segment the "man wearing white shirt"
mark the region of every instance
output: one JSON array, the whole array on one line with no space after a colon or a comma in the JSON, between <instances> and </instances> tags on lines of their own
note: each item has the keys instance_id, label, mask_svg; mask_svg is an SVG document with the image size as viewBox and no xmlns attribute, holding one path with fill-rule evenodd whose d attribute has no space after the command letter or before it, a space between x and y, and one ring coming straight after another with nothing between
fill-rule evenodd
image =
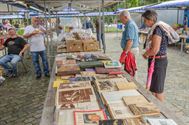
<instances>
[{"instance_id":1,"label":"man wearing white shirt","mask_svg":"<svg viewBox=\"0 0 189 125\"><path fill-rule=\"evenodd\" d=\"M40 26L38 22L39 22L39 19L37 17L33 17L32 20L32 25L30 25L25 28L24 37L28 39L29 40L31 55L32 53L32 60L35 68L36 78L37 79L41 78L41 74L42 74L39 62L39 56L41 57L43 65L44 75L47 77L49 77L49 68L47 58L46 52L46 48L44 43L45 39L44 41L44 35L46 31L44 27Z\"/></svg>"}]
</instances>

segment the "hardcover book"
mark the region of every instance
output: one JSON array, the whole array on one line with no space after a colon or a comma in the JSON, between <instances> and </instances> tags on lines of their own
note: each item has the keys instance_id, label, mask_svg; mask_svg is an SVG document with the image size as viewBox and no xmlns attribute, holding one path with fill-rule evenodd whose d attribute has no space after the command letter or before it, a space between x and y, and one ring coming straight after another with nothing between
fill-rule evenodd
<instances>
[{"instance_id":1,"label":"hardcover book","mask_svg":"<svg viewBox=\"0 0 189 125\"><path fill-rule=\"evenodd\" d=\"M127 96L123 97L123 100L126 105L135 104L139 105L142 104L149 104L149 103L144 96L140 95L138 96L129 96L125 97Z\"/></svg>"},{"instance_id":2,"label":"hardcover book","mask_svg":"<svg viewBox=\"0 0 189 125\"><path fill-rule=\"evenodd\" d=\"M58 87L59 90L64 89L68 89L77 88L88 87L92 87L90 81L83 81L81 82L73 82L69 84L60 84L59 89Z\"/></svg>"},{"instance_id":3,"label":"hardcover book","mask_svg":"<svg viewBox=\"0 0 189 125\"><path fill-rule=\"evenodd\" d=\"M87 87L83 87L85 88L75 88L62 90L58 90L57 93L57 99L56 97L57 102L58 103L56 103L59 108L59 106L66 107L73 107L74 102L75 103L90 102L96 100L96 96L94 95L93 88L89 87L89 88Z\"/></svg>"},{"instance_id":4,"label":"hardcover book","mask_svg":"<svg viewBox=\"0 0 189 125\"><path fill-rule=\"evenodd\" d=\"M117 75L113 74L115 75L102 74L96 74L95 79L97 80L108 79L112 78L110 79L117 78L123 78L123 76L121 75Z\"/></svg>"},{"instance_id":5,"label":"hardcover book","mask_svg":"<svg viewBox=\"0 0 189 125\"><path fill-rule=\"evenodd\" d=\"M128 107L121 101L117 101L119 102L115 102L108 105L108 109L112 117L112 118L117 119L122 119L135 117Z\"/></svg>"},{"instance_id":6,"label":"hardcover book","mask_svg":"<svg viewBox=\"0 0 189 125\"><path fill-rule=\"evenodd\" d=\"M108 91L114 91L118 90L115 83L110 80L111 79L108 79L104 80L99 80L95 82L99 92Z\"/></svg>"},{"instance_id":7,"label":"hardcover book","mask_svg":"<svg viewBox=\"0 0 189 125\"><path fill-rule=\"evenodd\" d=\"M128 105L129 108L134 115L139 116L137 115L141 116L139 115L146 116L159 116L160 115L160 111L154 104L150 103L148 104L139 104L135 105L137 104L132 104Z\"/></svg>"},{"instance_id":8,"label":"hardcover book","mask_svg":"<svg viewBox=\"0 0 189 125\"><path fill-rule=\"evenodd\" d=\"M124 125L124 120L120 119L114 119L112 120L101 120L99 121L99 125Z\"/></svg>"},{"instance_id":9,"label":"hardcover book","mask_svg":"<svg viewBox=\"0 0 189 125\"><path fill-rule=\"evenodd\" d=\"M63 65L76 65L76 60L72 60L74 59L70 60L63 60Z\"/></svg>"},{"instance_id":10,"label":"hardcover book","mask_svg":"<svg viewBox=\"0 0 189 125\"><path fill-rule=\"evenodd\" d=\"M79 74L80 73L80 69L78 65L62 65L59 67L57 67L57 75L61 75L59 76L64 75L72 75Z\"/></svg>"},{"instance_id":11,"label":"hardcover book","mask_svg":"<svg viewBox=\"0 0 189 125\"><path fill-rule=\"evenodd\" d=\"M96 75L95 71L81 71L80 74L81 72L81 76L85 76L86 78L86 76L90 77L91 76L95 76Z\"/></svg>"},{"instance_id":12,"label":"hardcover book","mask_svg":"<svg viewBox=\"0 0 189 125\"><path fill-rule=\"evenodd\" d=\"M107 118L106 114L105 113L103 110L86 110L82 111L74 111L74 125L99 125L99 120L106 120Z\"/></svg>"},{"instance_id":13,"label":"hardcover book","mask_svg":"<svg viewBox=\"0 0 189 125\"><path fill-rule=\"evenodd\" d=\"M119 61L104 61L104 67L107 68L121 68L121 65Z\"/></svg>"},{"instance_id":14,"label":"hardcover book","mask_svg":"<svg viewBox=\"0 0 189 125\"><path fill-rule=\"evenodd\" d=\"M57 107L61 110L73 109L88 110L95 109L99 109L99 106L97 101L94 101L90 102L84 102L80 103L66 104L60 106L62 107Z\"/></svg>"},{"instance_id":15,"label":"hardcover book","mask_svg":"<svg viewBox=\"0 0 189 125\"><path fill-rule=\"evenodd\" d=\"M109 68L109 69L102 67L95 67L95 70L97 74L114 74L112 73L116 74L117 71L117 73L122 71L121 70L120 68Z\"/></svg>"},{"instance_id":16,"label":"hardcover book","mask_svg":"<svg viewBox=\"0 0 189 125\"><path fill-rule=\"evenodd\" d=\"M171 119L154 119L156 118L152 119L154 118L150 118L146 120L151 124L149 125L178 125L175 123L176 122Z\"/></svg>"},{"instance_id":17,"label":"hardcover book","mask_svg":"<svg viewBox=\"0 0 189 125\"><path fill-rule=\"evenodd\" d=\"M79 64L80 68L85 69L85 68L89 68L102 67L103 65L103 63L99 61L93 61L91 62L79 62Z\"/></svg>"},{"instance_id":18,"label":"hardcover book","mask_svg":"<svg viewBox=\"0 0 189 125\"><path fill-rule=\"evenodd\" d=\"M123 83L120 82L118 83L116 83L118 90L126 90L133 89L137 89L137 87L135 83L133 82L124 83L122 82Z\"/></svg>"},{"instance_id":19,"label":"hardcover book","mask_svg":"<svg viewBox=\"0 0 189 125\"><path fill-rule=\"evenodd\" d=\"M108 104L119 101L122 101L122 98L125 96L135 96L142 95L136 90L122 90L120 91L105 92L102 92L102 96L106 104Z\"/></svg>"},{"instance_id":20,"label":"hardcover book","mask_svg":"<svg viewBox=\"0 0 189 125\"><path fill-rule=\"evenodd\" d=\"M92 77L87 77L81 76L77 76L73 78L69 78L70 81L73 82L86 81L91 81L92 79Z\"/></svg>"},{"instance_id":21,"label":"hardcover book","mask_svg":"<svg viewBox=\"0 0 189 125\"><path fill-rule=\"evenodd\" d=\"M149 125L147 123L143 122L144 121L140 118L128 118L126 119L121 119L107 120L101 120L99 121L99 125Z\"/></svg>"}]
</instances>

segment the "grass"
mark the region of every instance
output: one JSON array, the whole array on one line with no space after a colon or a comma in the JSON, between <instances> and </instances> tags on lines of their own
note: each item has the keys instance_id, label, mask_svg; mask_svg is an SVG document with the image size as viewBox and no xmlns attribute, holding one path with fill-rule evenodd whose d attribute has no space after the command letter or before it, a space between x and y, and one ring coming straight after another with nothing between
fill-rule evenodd
<instances>
[{"instance_id":1,"label":"grass","mask_svg":"<svg viewBox=\"0 0 189 125\"><path fill-rule=\"evenodd\" d=\"M106 33L117 32L122 32L122 30L118 29L115 27L105 27L105 31Z\"/></svg>"}]
</instances>

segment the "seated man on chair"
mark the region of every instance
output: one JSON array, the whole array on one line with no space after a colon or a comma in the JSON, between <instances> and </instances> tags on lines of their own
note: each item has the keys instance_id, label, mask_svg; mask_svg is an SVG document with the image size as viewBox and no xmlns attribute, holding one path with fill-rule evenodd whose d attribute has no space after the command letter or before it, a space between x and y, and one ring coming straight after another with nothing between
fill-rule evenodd
<instances>
[{"instance_id":1,"label":"seated man on chair","mask_svg":"<svg viewBox=\"0 0 189 125\"><path fill-rule=\"evenodd\" d=\"M0 50L4 49L6 46L8 49L8 54L0 58L0 65L4 68L6 76L11 77L16 77L17 73L16 64L21 60L24 53L27 48L29 48L29 44L27 44L25 40L17 35L16 32L15 28L12 27L8 29L8 37L6 41L5 41L3 45L0 45Z\"/></svg>"}]
</instances>

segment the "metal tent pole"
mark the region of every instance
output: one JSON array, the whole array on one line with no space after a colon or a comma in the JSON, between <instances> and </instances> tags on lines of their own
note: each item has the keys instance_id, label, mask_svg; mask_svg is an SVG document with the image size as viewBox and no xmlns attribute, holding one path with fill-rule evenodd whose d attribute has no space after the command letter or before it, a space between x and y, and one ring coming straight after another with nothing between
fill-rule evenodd
<instances>
[{"instance_id":1,"label":"metal tent pole","mask_svg":"<svg viewBox=\"0 0 189 125\"><path fill-rule=\"evenodd\" d=\"M102 41L104 53L106 52L106 48L105 37L105 32L104 21L105 23L104 18L104 0L102 0L102 20L103 24L102 22L103 25L101 26L103 30L104 31L101 31L103 35L104 36L101 36L103 40ZM100 23L101 23L101 22L100 21Z\"/></svg>"},{"instance_id":2,"label":"metal tent pole","mask_svg":"<svg viewBox=\"0 0 189 125\"><path fill-rule=\"evenodd\" d=\"M56 10L56 25L55 25L57 36L58 38L58 34L59 35L57 31L59 30L57 29L59 24L58 23L58 12Z\"/></svg>"},{"instance_id":3,"label":"metal tent pole","mask_svg":"<svg viewBox=\"0 0 189 125\"><path fill-rule=\"evenodd\" d=\"M49 56L52 55L53 50L52 41L53 43L52 38L53 36L51 35L54 35L50 33L50 37L49 46ZM49 29L52 29L52 25L51 18L52 20L50 13L50 9L48 5L48 19L50 26L49 24Z\"/></svg>"},{"instance_id":4,"label":"metal tent pole","mask_svg":"<svg viewBox=\"0 0 189 125\"><path fill-rule=\"evenodd\" d=\"M50 68L51 66L50 59L49 46L49 41L48 34L46 34L47 46L47 54L49 65ZM46 5L46 1L44 0L44 10L45 14L44 12L45 17L45 21L46 25L45 24L46 27L46 31L48 28L48 22L47 18Z\"/></svg>"},{"instance_id":5,"label":"metal tent pole","mask_svg":"<svg viewBox=\"0 0 189 125\"><path fill-rule=\"evenodd\" d=\"M102 47L101 42L102 42L101 39L101 4L99 0L99 13L98 26L99 27L98 32L99 33L98 37L99 41L99 46L101 50L101 45Z\"/></svg>"},{"instance_id":6,"label":"metal tent pole","mask_svg":"<svg viewBox=\"0 0 189 125\"><path fill-rule=\"evenodd\" d=\"M177 25L179 22L179 8L177 11Z\"/></svg>"}]
</instances>

